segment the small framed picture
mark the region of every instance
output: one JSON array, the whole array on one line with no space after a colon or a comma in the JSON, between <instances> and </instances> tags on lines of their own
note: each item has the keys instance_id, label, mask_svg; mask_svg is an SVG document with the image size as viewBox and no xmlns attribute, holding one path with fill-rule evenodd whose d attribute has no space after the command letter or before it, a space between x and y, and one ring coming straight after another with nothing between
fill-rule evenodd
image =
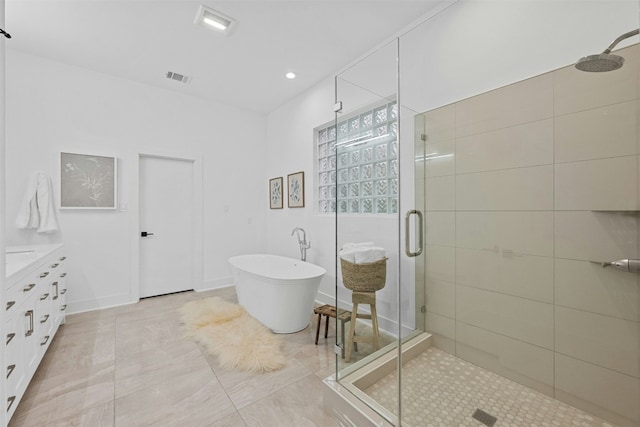
<instances>
[{"instance_id":1,"label":"small framed picture","mask_svg":"<svg viewBox=\"0 0 640 427\"><path fill-rule=\"evenodd\" d=\"M297 208L304 207L304 173L302 171L287 175L288 187L288 208Z\"/></svg>"},{"instance_id":2,"label":"small framed picture","mask_svg":"<svg viewBox=\"0 0 640 427\"><path fill-rule=\"evenodd\" d=\"M270 209L283 209L283 177L269 179Z\"/></svg>"},{"instance_id":3,"label":"small framed picture","mask_svg":"<svg viewBox=\"0 0 640 427\"><path fill-rule=\"evenodd\" d=\"M60 157L60 209L115 209L117 202L116 184L117 180L117 157L112 157L93 155L61 152Z\"/></svg>"}]
</instances>

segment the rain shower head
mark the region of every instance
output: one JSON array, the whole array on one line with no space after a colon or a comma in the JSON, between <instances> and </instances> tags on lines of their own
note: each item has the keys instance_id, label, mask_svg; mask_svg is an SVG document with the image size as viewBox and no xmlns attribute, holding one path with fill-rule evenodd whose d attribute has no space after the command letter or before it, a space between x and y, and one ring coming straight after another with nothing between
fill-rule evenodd
<instances>
[{"instance_id":1,"label":"rain shower head","mask_svg":"<svg viewBox=\"0 0 640 427\"><path fill-rule=\"evenodd\" d=\"M575 68L581 71L592 72L606 72L616 70L622 67L624 63L624 59L622 56L611 54L611 50L621 41L627 38L640 34L640 28L626 33L617 38L603 53L581 57L575 65Z\"/></svg>"},{"instance_id":2,"label":"rain shower head","mask_svg":"<svg viewBox=\"0 0 640 427\"><path fill-rule=\"evenodd\" d=\"M616 70L622 67L624 63L624 59L622 56L603 53L601 54L591 55L583 57L575 64L575 68L581 71L592 72L604 72Z\"/></svg>"}]
</instances>

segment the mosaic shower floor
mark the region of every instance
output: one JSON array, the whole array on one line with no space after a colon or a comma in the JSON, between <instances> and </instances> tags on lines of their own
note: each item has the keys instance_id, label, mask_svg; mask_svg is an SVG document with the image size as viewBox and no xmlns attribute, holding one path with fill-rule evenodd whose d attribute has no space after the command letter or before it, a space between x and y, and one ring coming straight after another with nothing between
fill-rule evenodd
<instances>
[{"instance_id":1,"label":"mosaic shower floor","mask_svg":"<svg viewBox=\"0 0 640 427\"><path fill-rule=\"evenodd\" d=\"M478 408L498 419L493 426L586 427L613 427L613 425L566 404L462 360L441 350L432 347L404 364L402 371L403 396L402 407L403 424L413 427L434 426L465 426L480 427L486 425L470 417ZM363 391L397 416L397 375L394 371Z\"/></svg>"}]
</instances>

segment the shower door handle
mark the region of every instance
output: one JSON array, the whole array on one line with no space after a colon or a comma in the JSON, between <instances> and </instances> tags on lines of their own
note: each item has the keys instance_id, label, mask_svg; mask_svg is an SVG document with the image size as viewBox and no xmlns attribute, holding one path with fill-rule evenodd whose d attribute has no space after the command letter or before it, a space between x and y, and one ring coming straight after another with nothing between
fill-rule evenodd
<instances>
[{"instance_id":1,"label":"shower door handle","mask_svg":"<svg viewBox=\"0 0 640 427\"><path fill-rule=\"evenodd\" d=\"M405 218L405 252L408 257L415 257L420 255L423 251L423 215L421 211L417 210L411 210L406 213ZM416 215L418 219L418 246L415 252L412 252L410 246L410 219L412 215Z\"/></svg>"}]
</instances>

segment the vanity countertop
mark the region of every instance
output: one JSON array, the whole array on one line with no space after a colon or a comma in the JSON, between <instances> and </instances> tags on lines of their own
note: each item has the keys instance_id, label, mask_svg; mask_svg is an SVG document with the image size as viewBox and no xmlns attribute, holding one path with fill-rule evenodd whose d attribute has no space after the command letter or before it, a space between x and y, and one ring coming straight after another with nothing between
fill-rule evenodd
<instances>
[{"instance_id":1,"label":"vanity countertop","mask_svg":"<svg viewBox=\"0 0 640 427\"><path fill-rule=\"evenodd\" d=\"M28 273L33 266L41 259L52 253L63 246L63 244L46 244L42 245L34 245L14 246L6 247L6 281L8 286L12 285L16 279L22 277L24 273Z\"/></svg>"}]
</instances>

